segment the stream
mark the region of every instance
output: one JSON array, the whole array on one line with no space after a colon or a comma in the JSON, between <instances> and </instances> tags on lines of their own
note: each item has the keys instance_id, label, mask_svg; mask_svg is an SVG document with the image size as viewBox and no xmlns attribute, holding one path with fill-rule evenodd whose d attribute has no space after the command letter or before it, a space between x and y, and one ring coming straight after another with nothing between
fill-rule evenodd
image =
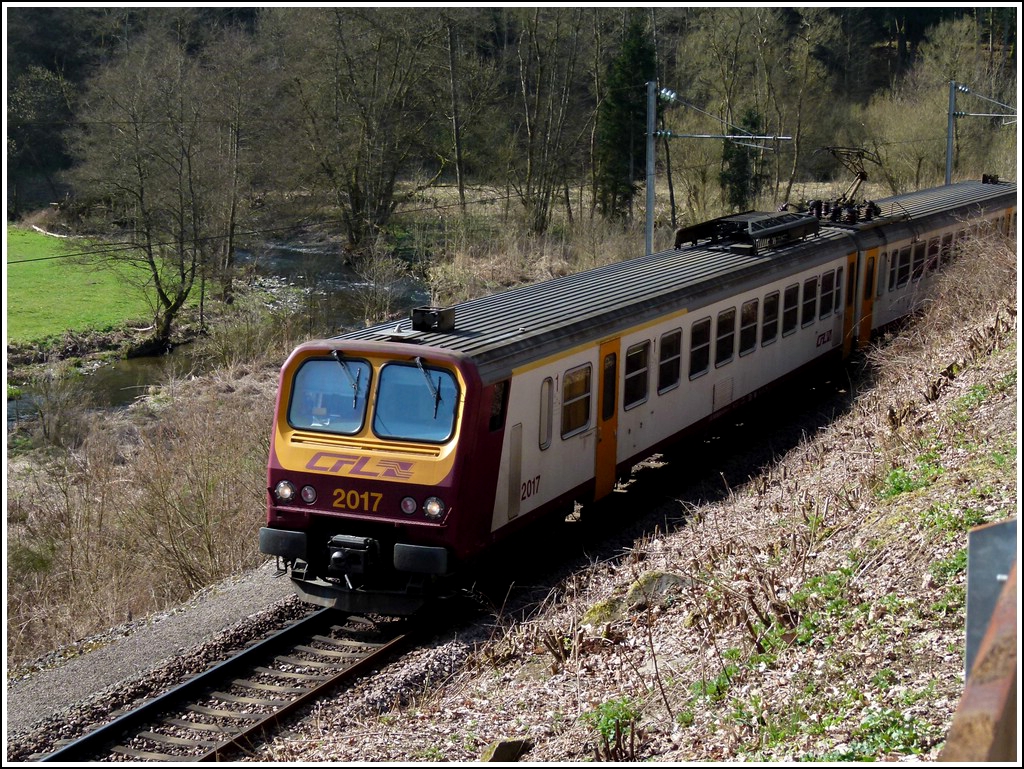
<instances>
[{"instance_id":1,"label":"stream","mask_svg":"<svg viewBox=\"0 0 1024 769\"><path fill-rule=\"evenodd\" d=\"M239 267L252 266L257 276L285 285L302 289L309 300L316 303L317 315L340 333L360 322L361 293L371 289L373 285L339 260L337 251L318 246L299 246L283 244L269 244L257 252L239 251L236 258ZM201 373L190 345L184 344L163 355L123 359L88 369L83 378L86 399L96 408L123 408L131 404L152 385L161 383L172 377ZM411 279L401 279L391 286L393 309L406 310L429 303L429 291ZM24 389L19 400L6 400L7 430L20 420L33 417L35 394Z\"/></svg>"}]
</instances>

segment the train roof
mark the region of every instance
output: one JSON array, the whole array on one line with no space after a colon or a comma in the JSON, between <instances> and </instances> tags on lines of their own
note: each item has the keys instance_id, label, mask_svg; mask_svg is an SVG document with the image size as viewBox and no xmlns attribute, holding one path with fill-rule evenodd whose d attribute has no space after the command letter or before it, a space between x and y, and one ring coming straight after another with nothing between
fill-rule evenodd
<instances>
[{"instance_id":1,"label":"train roof","mask_svg":"<svg viewBox=\"0 0 1024 769\"><path fill-rule=\"evenodd\" d=\"M344 333L334 339L413 343L439 348L472 358L485 383L505 378L516 368L584 343L609 336L654 319L676 308L698 308L756 285L776 273L780 278L856 249L857 233L880 228L884 223L913 221L954 211L964 214L974 207L991 208L1006 207L1016 200L1016 183L966 182L877 200L879 214L868 221L845 225L824 221L816 235L769 248L734 247L705 243L682 249L670 249L462 302L448 308L420 308L409 318Z\"/></svg>"}]
</instances>

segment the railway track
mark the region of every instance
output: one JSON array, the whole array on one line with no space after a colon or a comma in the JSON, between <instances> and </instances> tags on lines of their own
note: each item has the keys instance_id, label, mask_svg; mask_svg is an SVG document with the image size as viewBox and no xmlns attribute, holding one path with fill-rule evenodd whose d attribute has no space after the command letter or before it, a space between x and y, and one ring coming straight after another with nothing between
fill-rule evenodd
<instances>
[{"instance_id":1,"label":"railway track","mask_svg":"<svg viewBox=\"0 0 1024 769\"><path fill-rule=\"evenodd\" d=\"M219 761L252 748L276 727L281 720L318 699L338 685L381 663L408 640L410 627L407 622L376 622L364 617L348 616L326 608L314 613L111 722L47 754L33 757L42 762L123 761Z\"/></svg>"}]
</instances>

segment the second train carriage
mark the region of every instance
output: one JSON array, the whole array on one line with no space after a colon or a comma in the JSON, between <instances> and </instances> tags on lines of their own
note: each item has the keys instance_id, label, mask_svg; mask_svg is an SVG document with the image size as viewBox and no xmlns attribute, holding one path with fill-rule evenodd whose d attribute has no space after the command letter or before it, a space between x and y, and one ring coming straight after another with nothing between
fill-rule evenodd
<instances>
[{"instance_id":1,"label":"second train carriage","mask_svg":"<svg viewBox=\"0 0 1024 769\"><path fill-rule=\"evenodd\" d=\"M419 308L410 318L305 343L282 366L268 465L267 523L260 531L260 550L282 560L304 600L345 610L408 615L448 576L485 555L494 543L552 510L605 497L637 461L760 392L829 357L840 359L866 343L874 331L914 311L931 276L970 229L984 223L1008 234L1016 231L1016 185L985 179L879 200L863 218L837 223L817 214L742 214L703 225L693 234L698 243L507 291L444 308Z\"/></svg>"}]
</instances>

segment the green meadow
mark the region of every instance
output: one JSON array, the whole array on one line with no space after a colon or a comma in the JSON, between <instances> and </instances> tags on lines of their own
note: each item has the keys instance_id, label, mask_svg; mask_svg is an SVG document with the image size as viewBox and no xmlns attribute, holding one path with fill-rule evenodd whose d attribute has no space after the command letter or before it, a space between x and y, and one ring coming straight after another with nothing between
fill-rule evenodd
<instances>
[{"instance_id":1,"label":"green meadow","mask_svg":"<svg viewBox=\"0 0 1024 769\"><path fill-rule=\"evenodd\" d=\"M5 246L6 340L8 344L37 342L58 337L65 332L106 331L128 322L150 323L152 316L150 305L141 290L111 268L89 263L88 253L94 251L88 242L50 237L34 230L7 225Z\"/></svg>"}]
</instances>

